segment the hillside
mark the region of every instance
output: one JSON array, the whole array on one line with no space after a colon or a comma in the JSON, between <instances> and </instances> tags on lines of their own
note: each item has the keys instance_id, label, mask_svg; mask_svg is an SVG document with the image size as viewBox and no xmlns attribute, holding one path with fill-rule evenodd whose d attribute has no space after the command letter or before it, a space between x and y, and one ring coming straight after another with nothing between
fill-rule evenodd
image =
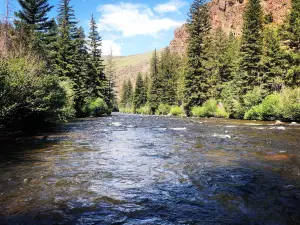
<instances>
[{"instance_id":1,"label":"hillside","mask_svg":"<svg viewBox=\"0 0 300 225\"><path fill-rule=\"evenodd\" d=\"M150 67L150 61L152 53L153 52L146 52L148 53L139 54L128 56L118 56L113 58L115 63L116 75L116 90L118 99L120 97L120 93L123 82L128 80L129 78L134 86L136 79L139 72L141 72L145 75L147 73ZM161 50L157 51L160 52Z\"/></svg>"}]
</instances>

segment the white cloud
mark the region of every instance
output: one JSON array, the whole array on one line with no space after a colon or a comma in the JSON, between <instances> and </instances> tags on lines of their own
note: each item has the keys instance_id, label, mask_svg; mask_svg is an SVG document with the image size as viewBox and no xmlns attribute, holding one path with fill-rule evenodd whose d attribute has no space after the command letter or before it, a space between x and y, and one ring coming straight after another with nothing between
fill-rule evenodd
<instances>
[{"instance_id":1,"label":"white cloud","mask_svg":"<svg viewBox=\"0 0 300 225\"><path fill-rule=\"evenodd\" d=\"M115 41L109 40L102 40L102 54L105 55L110 55L111 48L112 50L113 56L120 56L121 54L121 45L114 42Z\"/></svg>"},{"instance_id":2,"label":"white cloud","mask_svg":"<svg viewBox=\"0 0 300 225\"><path fill-rule=\"evenodd\" d=\"M151 9L144 5L140 4L125 3L121 3L116 5L109 4L101 6L98 9L101 13L100 21L98 25L100 31L106 31L121 32L123 36L128 37L138 35L149 35L156 36L159 31L168 30L172 28L178 27L183 24L183 21L176 21L166 17L160 17L155 15Z\"/></svg>"},{"instance_id":3,"label":"white cloud","mask_svg":"<svg viewBox=\"0 0 300 225\"><path fill-rule=\"evenodd\" d=\"M170 0L170 1L163 4L158 4L154 9L155 11L160 13L171 12L178 12L179 9L184 6L188 4L187 3L183 1L179 0Z\"/></svg>"}]
</instances>

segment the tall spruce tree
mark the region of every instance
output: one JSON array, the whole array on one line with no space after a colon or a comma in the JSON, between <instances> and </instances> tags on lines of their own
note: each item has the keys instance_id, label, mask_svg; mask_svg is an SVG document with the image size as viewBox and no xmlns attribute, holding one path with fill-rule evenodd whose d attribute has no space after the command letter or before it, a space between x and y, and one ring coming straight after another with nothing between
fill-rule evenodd
<instances>
[{"instance_id":1,"label":"tall spruce tree","mask_svg":"<svg viewBox=\"0 0 300 225\"><path fill-rule=\"evenodd\" d=\"M179 65L179 61L175 54L172 54L169 48L167 46L161 54L161 58L159 64L159 69L160 77L162 77L163 84L162 87L162 91L161 102L167 104L173 105L175 103L176 97L176 87L177 89L176 82L177 72Z\"/></svg>"},{"instance_id":2,"label":"tall spruce tree","mask_svg":"<svg viewBox=\"0 0 300 225\"><path fill-rule=\"evenodd\" d=\"M261 5L259 0L249 0L247 4L246 9L244 13L244 23L242 31L242 36L240 52L241 58L240 66L241 78L241 83L240 85L243 93L253 89L254 86L260 85L261 81L261 66L260 64L262 56L262 50L263 14Z\"/></svg>"},{"instance_id":3,"label":"tall spruce tree","mask_svg":"<svg viewBox=\"0 0 300 225\"><path fill-rule=\"evenodd\" d=\"M104 67L101 48L102 44L101 36L100 36L98 31L97 30L97 25L94 19L93 15L92 15L90 23L90 32L88 37L89 39L89 43L90 57L89 61L91 65L90 64L90 68L88 80L88 86L91 93L94 97L102 97L109 105L109 98L108 100L106 91L108 90L108 83L106 77L104 73Z\"/></svg>"},{"instance_id":4,"label":"tall spruce tree","mask_svg":"<svg viewBox=\"0 0 300 225\"><path fill-rule=\"evenodd\" d=\"M159 58L156 49L155 49L152 56L150 64L150 71L151 83L149 88L148 101L150 107L152 112L152 114L154 114L160 102L161 102L162 90L163 81L160 73L159 72Z\"/></svg>"},{"instance_id":5,"label":"tall spruce tree","mask_svg":"<svg viewBox=\"0 0 300 225\"><path fill-rule=\"evenodd\" d=\"M47 58L48 52L46 52L46 45L48 41L49 43L48 37L51 41L51 37L49 38L47 33L51 26L51 22L47 16L48 12L54 7L49 5L47 0L18 0L21 7L20 11L15 12L16 19L15 24L18 29L27 29L28 35L24 38L27 38L29 43L28 47L40 54L41 57Z\"/></svg>"},{"instance_id":6,"label":"tall spruce tree","mask_svg":"<svg viewBox=\"0 0 300 225\"><path fill-rule=\"evenodd\" d=\"M286 83L291 86L299 86L300 84L300 30L300 0L292 0L292 8L289 17L285 39L288 44L289 50L288 48L288 52L289 58L288 59L290 67L287 74L286 79Z\"/></svg>"},{"instance_id":7,"label":"tall spruce tree","mask_svg":"<svg viewBox=\"0 0 300 225\"><path fill-rule=\"evenodd\" d=\"M75 48L74 57L74 66L75 72L73 78L75 95L75 107L78 118L79 117L85 116L84 107L86 103L86 100L88 96L88 91L86 86L87 74L87 70L88 50L86 46L86 43L84 31L82 27L79 27L76 31L76 35L74 41Z\"/></svg>"},{"instance_id":8,"label":"tall spruce tree","mask_svg":"<svg viewBox=\"0 0 300 225\"><path fill-rule=\"evenodd\" d=\"M59 4L58 17L58 31L57 44L56 67L56 71L59 76L64 77L68 77L72 80L74 80L75 72L76 74L75 61L76 61L74 52L76 51L76 47L74 41L77 34L76 31L76 26L77 22L75 19L74 9L70 5L70 0L61 0Z\"/></svg>"},{"instance_id":9,"label":"tall spruce tree","mask_svg":"<svg viewBox=\"0 0 300 225\"><path fill-rule=\"evenodd\" d=\"M123 81L121 89L120 98L120 102L119 102L121 107L126 107L127 101L127 95L128 89L127 82L125 81Z\"/></svg>"},{"instance_id":10,"label":"tall spruce tree","mask_svg":"<svg viewBox=\"0 0 300 225\"><path fill-rule=\"evenodd\" d=\"M262 87L270 93L274 91L279 91L283 84L283 77L285 73L283 66L284 62L283 61L283 56L284 54L280 46L280 41L277 30L272 27L267 27L264 32L263 52L262 59Z\"/></svg>"},{"instance_id":11,"label":"tall spruce tree","mask_svg":"<svg viewBox=\"0 0 300 225\"><path fill-rule=\"evenodd\" d=\"M107 59L107 60L105 68L105 72L107 80L108 85L107 88L108 90L105 92L107 93L108 105L110 109L113 109L116 104L116 100L115 85L115 79L116 75L115 64L113 57L113 52L111 47L110 49L110 53Z\"/></svg>"},{"instance_id":12,"label":"tall spruce tree","mask_svg":"<svg viewBox=\"0 0 300 225\"><path fill-rule=\"evenodd\" d=\"M49 22L49 18L47 17L47 13L54 7L49 5L47 0L18 0L19 3L21 7L21 10L17 11L15 14L18 19L23 23L34 26L34 30L39 31L44 31L48 28Z\"/></svg>"},{"instance_id":13,"label":"tall spruce tree","mask_svg":"<svg viewBox=\"0 0 300 225\"><path fill-rule=\"evenodd\" d=\"M206 40L208 35L211 28L210 21L210 16L209 12L208 7L205 0L194 0L190 8L190 11L188 15L187 26L189 34L189 40L187 52L187 64L185 74L184 107L188 116L192 106L200 105L208 98L207 93L209 87L208 80L208 76L207 72L205 68L205 62L207 59L207 49Z\"/></svg>"},{"instance_id":14,"label":"tall spruce tree","mask_svg":"<svg viewBox=\"0 0 300 225\"><path fill-rule=\"evenodd\" d=\"M147 99L146 97L146 93L145 86L142 75L142 73L139 73L137 78L135 87L134 96L133 104L134 106L134 110L138 109L139 108L145 104Z\"/></svg>"},{"instance_id":15,"label":"tall spruce tree","mask_svg":"<svg viewBox=\"0 0 300 225\"><path fill-rule=\"evenodd\" d=\"M58 46L59 47L57 42L58 36L58 26L54 18L51 20L50 20L48 29L46 35L47 36L45 39L44 44L45 52L47 53L45 56L47 64L47 67L49 71L54 72L55 68L55 64L58 50Z\"/></svg>"},{"instance_id":16,"label":"tall spruce tree","mask_svg":"<svg viewBox=\"0 0 300 225\"><path fill-rule=\"evenodd\" d=\"M236 71L237 67L237 62L239 50L237 41L231 32L228 37L221 28L218 28L211 39L209 46L210 57L207 64L207 69L209 72L210 96L216 98L220 98L220 94L224 86L228 82L232 80L234 76L234 72Z\"/></svg>"},{"instance_id":17,"label":"tall spruce tree","mask_svg":"<svg viewBox=\"0 0 300 225\"><path fill-rule=\"evenodd\" d=\"M133 87L132 83L130 79L128 79L127 84L127 91L126 96L127 102L126 107L131 108L133 105Z\"/></svg>"},{"instance_id":18,"label":"tall spruce tree","mask_svg":"<svg viewBox=\"0 0 300 225\"><path fill-rule=\"evenodd\" d=\"M128 80L123 82L121 93L121 99L120 104L121 102L121 107L131 108L133 105L133 89L132 84L130 80L130 79Z\"/></svg>"}]
</instances>

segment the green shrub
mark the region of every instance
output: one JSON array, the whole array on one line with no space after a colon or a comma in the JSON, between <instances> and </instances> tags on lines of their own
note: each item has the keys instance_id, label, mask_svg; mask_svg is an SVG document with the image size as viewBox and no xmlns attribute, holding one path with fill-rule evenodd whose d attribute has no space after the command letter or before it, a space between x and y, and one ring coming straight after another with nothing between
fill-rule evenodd
<instances>
[{"instance_id":1,"label":"green shrub","mask_svg":"<svg viewBox=\"0 0 300 225\"><path fill-rule=\"evenodd\" d=\"M156 114L159 115L168 115L170 111L171 107L170 105L161 103L162 104L159 104L157 111L156 109Z\"/></svg>"},{"instance_id":2,"label":"green shrub","mask_svg":"<svg viewBox=\"0 0 300 225\"><path fill-rule=\"evenodd\" d=\"M108 107L106 103L103 99L99 98L95 98L97 99L91 99L88 105L88 109L90 117L91 116L100 117L110 115L111 113L111 112Z\"/></svg>"},{"instance_id":3,"label":"green shrub","mask_svg":"<svg viewBox=\"0 0 300 225\"><path fill-rule=\"evenodd\" d=\"M243 118L245 110L241 103L242 102L239 97L240 95L241 97L241 89L237 86L236 82L230 81L225 84L223 89L222 90L221 95L221 99L227 112L228 113L230 118L234 118L239 119Z\"/></svg>"},{"instance_id":4,"label":"green shrub","mask_svg":"<svg viewBox=\"0 0 300 225\"><path fill-rule=\"evenodd\" d=\"M178 106L172 106L170 110L170 114L176 116L183 116L184 115L184 111L183 111L182 107Z\"/></svg>"},{"instance_id":5,"label":"green shrub","mask_svg":"<svg viewBox=\"0 0 300 225\"><path fill-rule=\"evenodd\" d=\"M191 111L192 115L198 117L211 117L215 116L215 115L217 108L217 101L214 99L209 99L204 103L202 107L198 106L193 107Z\"/></svg>"},{"instance_id":6,"label":"green shrub","mask_svg":"<svg viewBox=\"0 0 300 225\"><path fill-rule=\"evenodd\" d=\"M280 113L281 115L281 98L279 94L277 92L266 97L259 106L261 111L259 112L261 113L260 116L262 120L272 120L279 119L281 118Z\"/></svg>"},{"instance_id":7,"label":"green shrub","mask_svg":"<svg viewBox=\"0 0 300 225\"><path fill-rule=\"evenodd\" d=\"M134 108L132 107L120 107L119 110L119 112L131 114L134 113Z\"/></svg>"},{"instance_id":8,"label":"green shrub","mask_svg":"<svg viewBox=\"0 0 300 225\"><path fill-rule=\"evenodd\" d=\"M280 95L282 100L282 108L281 110L283 119L285 120L294 121L300 121L300 88L294 88L296 89L289 88L285 88L281 91Z\"/></svg>"},{"instance_id":9,"label":"green shrub","mask_svg":"<svg viewBox=\"0 0 300 225\"><path fill-rule=\"evenodd\" d=\"M206 110L208 118L209 117L213 117L215 113L217 108L217 104L218 104L216 100L214 99L210 99L206 101L203 105L203 106Z\"/></svg>"},{"instance_id":10,"label":"green shrub","mask_svg":"<svg viewBox=\"0 0 300 225\"><path fill-rule=\"evenodd\" d=\"M229 115L226 111L224 107L220 108L217 108L214 116L218 118L229 118Z\"/></svg>"},{"instance_id":11,"label":"green shrub","mask_svg":"<svg viewBox=\"0 0 300 225\"><path fill-rule=\"evenodd\" d=\"M274 93L274 94L269 95L263 100L261 104L254 106L246 112L244 118L247 119L269 120L281 119L281 107L282 109L281 102L281 97L278 93Z\"/></svg>"},{"instance_id":12,"label":"green shrub","mask_svg":"<svg viewBox=\"0 0 300 225\"><path fill-rule=\"evenodd\" d=\"M136 113L140 114L147 115L151 114L151 110L149 106L147 105L145 106L143 106L137 109L136 112Z\"/></svg>"},{"instance_id":13,"label":"green shrub","mask_svg":"<svg viewBox=\"0 0 300 225\"><path fill-rule=\"evenodd\" d=\"M44 63L32 55L28 55L26 56L12 56L1 60L0 65L0 123L8 125L16 125L34 127L35 125L39 126L45 123L42 122L51 123L59 121L63 121L74 115L73 105L74 103L74 95L71 84L68 80L62 81L56 76L51 74L47 74Z\"/></svg>"},{"instance_id":14,"label":"green shrub","mask_svg":"<svg viewBox=\"0 0 300 225\"><path fill-rule=\"evenodd\" d=\"M207 109L205 107L195 106L196 107L192 107L191 112L194 117L207 117L208 115Z\"/></svg>"},{"instance_id":15,"label":"green shrub","mask_svg":"<svg viewBox=\"0 0 300 225\"><path fill-rule=\"evenodd\" d=\"M232 110L230 115L229 116L229 117L237 119L242 119L245 113L245 109L240 102L241 101L239 101L235 99L233 99L232 102Z\"/></svg>"},{"instance_id":16,"label":"green shrub","mask_svg":"<svg viewBox=\"0 0 300 225\"><path fill-rule=\"evenodd\" d=\"M263 100L265 96L266 91L262 89L259 87L255 87L254 89L248 92L247 93L247 94L243 96L243 101L246 108L249 109L254 106L260 104Z\"/></svg>"},{"instance_id":17,"label":"green shrub","mask_svg":"<svg viewBox=\"0 0 300 225\"><path fill-rule=\"evenodd\" d=\"M245 113L244 118L244 119L251 120L261 120L261 109L260 105L256 105L258 106L254 106Z\"/></svg>"}]
</instances>

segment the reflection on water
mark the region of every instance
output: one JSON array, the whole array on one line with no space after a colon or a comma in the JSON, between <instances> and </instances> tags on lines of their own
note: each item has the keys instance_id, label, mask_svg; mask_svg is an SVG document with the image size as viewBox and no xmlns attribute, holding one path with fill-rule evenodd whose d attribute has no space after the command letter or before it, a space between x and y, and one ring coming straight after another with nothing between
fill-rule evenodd
<instances>
[{"instance_id":1,"label":"reflection on water","mask_svg":"<svg viewBox=\"0 0 300 225\"><path fill-rule=\"evenodd\" d=\"M117 114L112 117L82 120L63 125L53 132L30 138L21 138L1 139L0 171L0 224L219 224L300 224L300 126L281 125L276 127L270 123L207 119L203 120Z\"/></svg>"}]
</instances>

